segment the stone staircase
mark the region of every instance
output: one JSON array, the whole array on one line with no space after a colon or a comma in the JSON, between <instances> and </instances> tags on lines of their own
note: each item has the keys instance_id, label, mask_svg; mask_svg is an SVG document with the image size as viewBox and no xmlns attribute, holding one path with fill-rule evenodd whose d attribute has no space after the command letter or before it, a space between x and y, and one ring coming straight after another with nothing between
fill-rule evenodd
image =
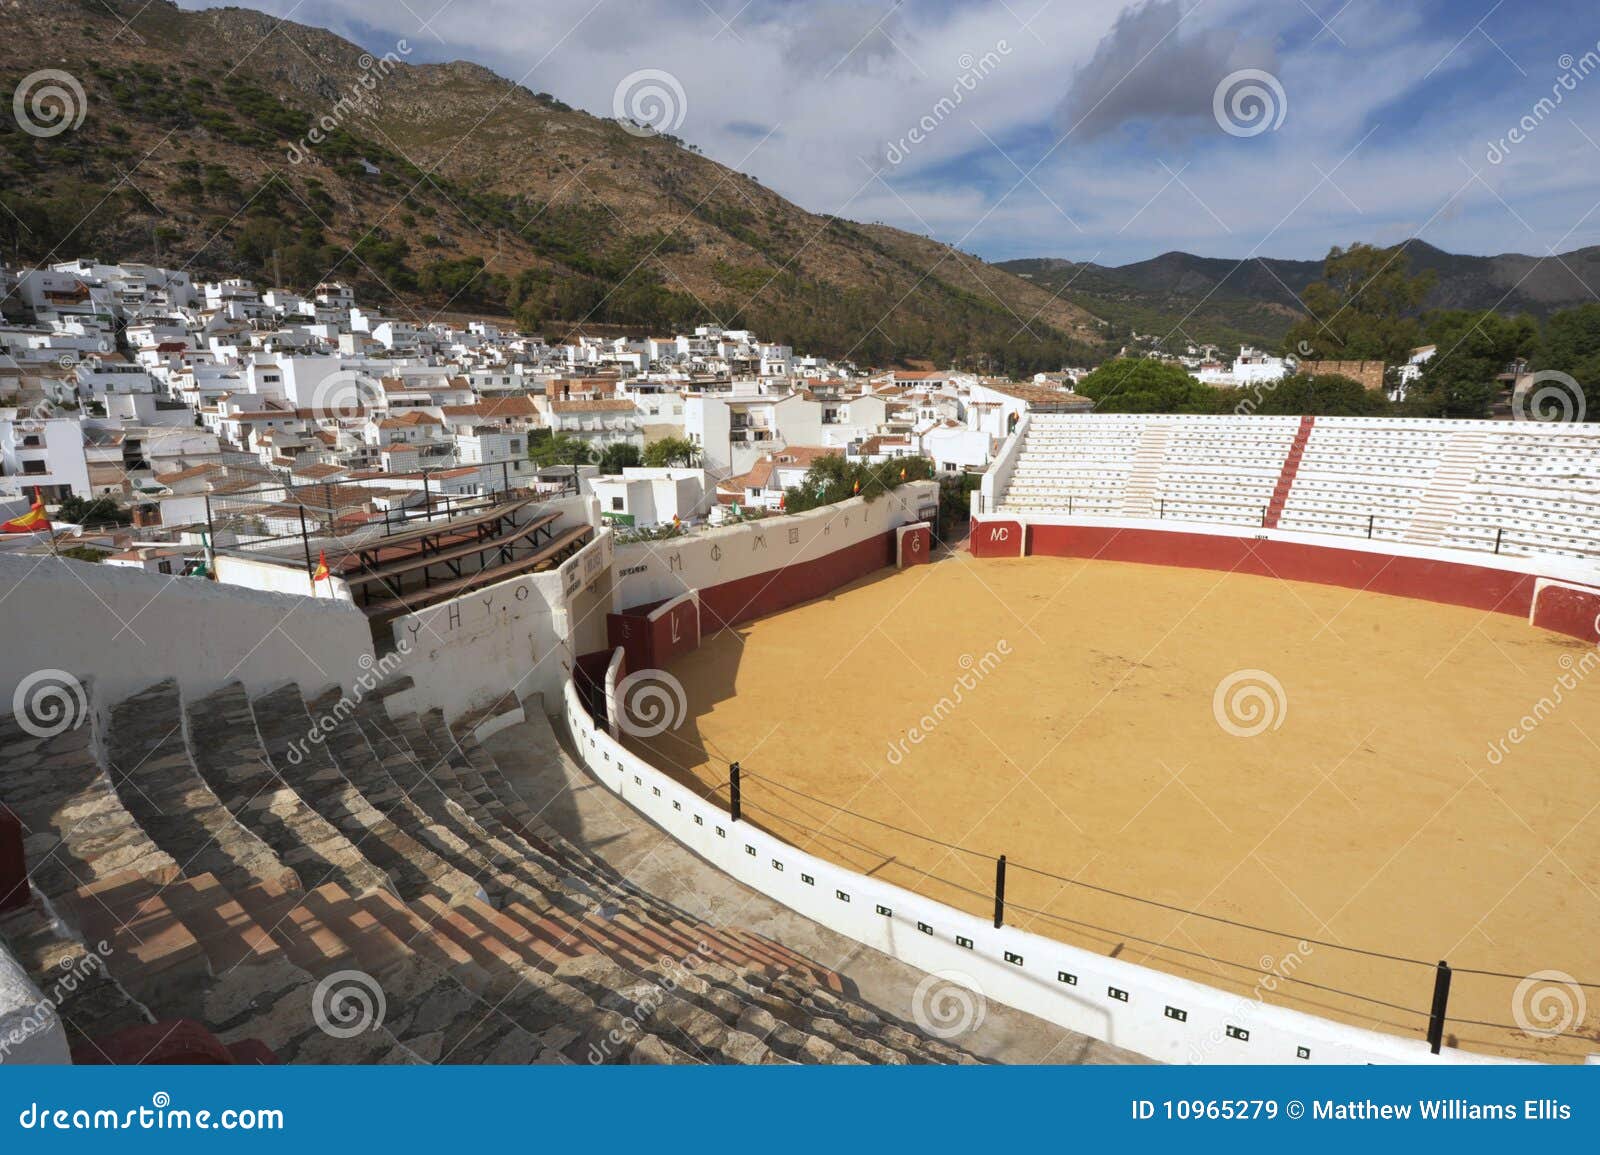
<instances>
[{"instance_id":1,"label":"stone staircase","mask_svg":"<svg viewBox=\"0 0 1600 1155\"><path fill-rule=\"evenodd\" d=\"M1142 428L1122 503L1122 514L1127 517L1150 518L1159 515L1159 492L1161 472L1173 434L1171 425L1152 424Z\"/></svg>"},{"instance_id":2,"label":"stone staircase","mask_svg":"<svg viewBox=\"0 0 1600 1155\"><path fill-rule=\"evenodd\" d=\"M1489 432L1463 431L1454 434L1439 455L1439 462L1402 537L1405 542L1436 546L1454 522L1457 511L1470 492L1489 443Z\"/></svg>"},{"instance_id":3,"label":"stone staircase","mask_svg":"<svg viewBox=\"0 0 1600 1155\"><path fill-rule=\"evenodd\" d=\"M630 882L558 834L515 791L467 724L452 730L438 712L390 714L383 694L354 704L332 689L308 701L293 684L253 698L237 684L190 702L167 680L115 705L103 727L97 718L45 740L0 717L0 798L22 821L34 898L0 919L0 940L48 995L63 964L93 971L58 1007L75 1053L98 1062L94 1040L177 1019L194 1019L237 1055L259 1040L284 1062L511 1063L840 1063L973 1062L971 1056L862 1006L838 975L759 935L699 921Z\"/></svg>"}]
</instances>

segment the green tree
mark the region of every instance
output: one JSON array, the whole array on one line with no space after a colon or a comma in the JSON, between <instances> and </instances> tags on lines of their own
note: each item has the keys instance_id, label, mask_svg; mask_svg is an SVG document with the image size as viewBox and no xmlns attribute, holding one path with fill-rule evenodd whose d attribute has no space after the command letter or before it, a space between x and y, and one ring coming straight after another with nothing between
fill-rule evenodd
<instances>
[{"instance_id":1,"label":"green tree","mask_svg":"<svg viewBox=\"0 0 1600 1155\"><path fill-rule=\"evenodd\" d=\"M1460 418L1486 418L1502 387L1497 379L1512 361L1531 355L1539 335L1532 319L1465 310L1442 310L1429 313L1423 322L1427 340L1438 347L1435 356L1425 364L1421 380L1409 389L1405 409L1416 416Z\"/></svg>"},{"instance_id":2,"label":"green tree","mask_svg":"<svg viewBox=\"0 0 1600 1155\"><path fill-rule=\"evenodd\" d=\"M1392 406L1383 392L1370 390L1351 378L1335 374L1296 374L1285 377L1277 383L1243 387L1235 391L1240 397L1228 410L1244 414L1291 416L1377 416L1391 412Z\"/></svg>"},{"instance_id":3,"label":"green tree","mask_svg":"<svg viewBox=\"0 0 1600 1155\"><path fill-rule=\"evenodd\" d=\"M699 446L685 438L667 437L646 446L643 455L643 463L647 466L655 468L678 466L693 467L699 463L701 451Z\"/></svg>"},{"instance_id":4,"label":"green tree","mask_svg":"<svg viewBox=\"0 0 1600 1155\"><path fill-rule=\"evenodd\" d=\"M121 526L131 523L131 514L110 497L103 497L87 500L76 494L71 494L60 503L55 516L57 520L81 526Z\"/></svg>"},{"instance_id":5,"label":"green tree","mask_svg":"<svg viewBox=\"0 0 1600 1155\"><path fill-rule=\"evenodd\" d=\"M1413 275L1404 245L1386 249L1358 243L1347 249L1334 247L1324 260L1323 279L1308 286L1301 298L1309 315L1292 326L1285 338L1285 353L1306 359L1381 360L1391 365L1404 363L1419 342L1421 306L1436 279L1431 271Z\"/></svg>"},{"instance_id":6,"label":"green tree","mask_svg":"<svg viewBox=\"0 0 1600 1155\"><path fill-rule=\"evenodd\" d=\"M875 464L849 462L842 454L829 454L815 459L799 485L788 488L785 492L785 510L794 513L836 503L860 495L870 501L909 481L932 479L935 475L932 461L923 457L890 458Z\"/></svg>"},{"instance_id":7,"label":"green tree","mask_svg":"<svg viewBox=\"0 0 1600 1155\"><path fill-rule=\"evenodd\" d=\"M1077 393L1093 399L1097 413L1197 413L1216 412L1223 406L1224 392L1202 384L1178 364L1147 359L1125 359L1111 360L1080 380L1076 388Z\"/></svg>"},{"instance_id":8,"label":"green tree","mask_svg":"<svg viewBox=\"0 0 1600 1155\"><path fill-rule=\"evenodd\" d=\"M542 468L558 465L594 464L594 452L590 444L585 440L543 429L536 432L529 442L528 457Z\"/></svg>"},{"instance_id":9,"label":"green tree","mask_svg":"<svg viewBox=\"0 0 1600 1155\"><path fill-rule=\"evenodd\" d=\"M629 442L617 442L607 446L601 454L599 464L602 473L611 474L619 474L623 469L636 467L642 464L642 456L639 448Z\"/></svg>"},{"instance_id":10,"label":"green tree","mask_svg":"<svg viewBox=\"0 0 1600 1155\"><path fill-rule=\"evenodd\" d=\"M1584 394L1586 420L1600 422L1600 304L1588 303L1576 308L1555 313L1547 321L1536 354L1535 369L1566 373L1575 380Z\"/></svg>"}]
</instances>

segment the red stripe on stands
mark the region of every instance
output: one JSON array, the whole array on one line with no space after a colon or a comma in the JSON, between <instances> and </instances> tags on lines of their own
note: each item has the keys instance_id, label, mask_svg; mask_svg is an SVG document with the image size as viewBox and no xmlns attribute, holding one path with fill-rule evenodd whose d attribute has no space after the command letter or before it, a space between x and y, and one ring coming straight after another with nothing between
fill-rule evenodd
<instances>
[{"instance_id":1,"label":"red stripe on stands","mask_svg":"<svg viewBox=\"0 0 1600 1155\"><path fill-rule=\"evenodd\" d=\"M1263 523L1265 528L1277 528L1315 422L1315 417L1302 415L1300 426L1285 460Z\"/></svg>"}]
</instances>

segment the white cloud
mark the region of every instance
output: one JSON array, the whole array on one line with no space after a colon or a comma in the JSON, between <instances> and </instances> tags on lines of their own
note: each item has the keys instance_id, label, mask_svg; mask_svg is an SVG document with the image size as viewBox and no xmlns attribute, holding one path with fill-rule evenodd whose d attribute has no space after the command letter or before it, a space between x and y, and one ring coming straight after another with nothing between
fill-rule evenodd
<instances>
[{"instance_id":1,"label":"white cloud","mask_svg":"<svg viewBox=\"0 0 1600 1155\"><path fill-rule=\"evenodd\" d=\"M265 9L372 44L403 35L416 47L413 59L471 59L598 115L609 115L617 82L641 68L665 69L680 79L689 105L679 135L813 211L887 221L999 257L1050 254L1132 261L1175 247L1212 254L1318 256L1335 242L1396 239L1431 219L1429 241L1467 251L1538 250L1561 239L1590 207L1582 176L1600 159L1566 121L1553 121L1502 167L1483 162L1484 143L1501 135L1546 81L1521 77L1463 13L1425 16L1391 0L1355 0L1344 8L1322 3L1332 27L1324 30L1307 6L1274 0L1183 0L1181 27L1177 0L1130 6L1110 0L822 0L816 3L727 0L540 0L407 0L411 10L387 0L257 0ZM1282 82L1289 108L1281 129L1249 139L1228 138L1210 122L1210 93L1234 67L1267 67ZM1466 107L1416 98L1468 75L1481 79ZM1600 76L1570 105L1571 118L1591 124L1600 99ZM999 62L953 101L969 63L988 54ZM1599 221L1592 217L1565 244L1592 243ZM1482 171L1483 184L1470 180L1463 158Z\"/></svg>"}]
</instances>

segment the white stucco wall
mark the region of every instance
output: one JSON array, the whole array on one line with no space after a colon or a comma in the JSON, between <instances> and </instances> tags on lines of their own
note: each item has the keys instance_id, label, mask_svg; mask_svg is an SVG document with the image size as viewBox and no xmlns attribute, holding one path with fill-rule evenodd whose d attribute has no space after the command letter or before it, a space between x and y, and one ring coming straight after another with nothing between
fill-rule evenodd
<instances>
[{"instance_id":1,"label":"white stucco wall","mask_svg":"<svg viewBox=\"0 0 1600 1155\"><path fill-rule=\"evenodd\" d=\"M64 1029L53 1008L19 965L4 949L0 949L0 1067L9 1066L70 1063L70 1053Z\"/></svg>"},{"instance_id":2,"label":"white stucco wall","mask_svg":"<svg viewBox=\"0 0 1600 1155\"><path fill-rule=\"evenodd\" d=\"M556 569L513 578L396 619L392 626L396 643L408 646L402 673L409 673L417 683L416 705L441 708L450 720L511 693L519 700L540 692L553 709L577 655L605 646L605 616L612 604L612 544L610 531L602 531L586 547Z\"/></svg>"},{"instance_id":3,"label":"white stucco wall","mask_svg":"<svg viewBox=\"0 0 1600 1155\"><path fill-rule=\"evenodd\" d=\"M363 615L348 603L256 591L202 580L170 577L46 556L0 556L0 614L6 643L0 647L0 710L10 710L18 684L40 670L51 669L93 680L97 702L110 705L167 677L176 677L188 695L204 695L235 679L257 693L294 679L312 688L336 682L349 688L363 671L359 659L372 651L370 631Z\"/></svg>"}]
</instances>

